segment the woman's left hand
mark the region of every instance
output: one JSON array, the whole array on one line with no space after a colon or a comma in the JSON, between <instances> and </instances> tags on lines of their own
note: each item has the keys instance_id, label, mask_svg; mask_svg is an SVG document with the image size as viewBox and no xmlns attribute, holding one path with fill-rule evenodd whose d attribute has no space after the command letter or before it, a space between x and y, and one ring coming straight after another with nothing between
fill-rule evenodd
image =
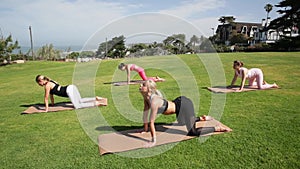
<instances>
[{"instance_id":1,"label":"woman's left hand","mask_svg":"<svg viewBox=\"0 0 300 169\"><path fill-rule=\"evenodd\" d=\"M242 92L244 90L242 89L236 89L235 92Z\"/></svg>"}]
</instances>

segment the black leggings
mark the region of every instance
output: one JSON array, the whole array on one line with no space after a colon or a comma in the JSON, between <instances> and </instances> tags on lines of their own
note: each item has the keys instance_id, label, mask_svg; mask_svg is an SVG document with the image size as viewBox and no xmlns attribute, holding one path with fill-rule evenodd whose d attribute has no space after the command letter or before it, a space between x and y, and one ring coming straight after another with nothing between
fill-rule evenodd
<instances>
[{"instance_id":1,"label":"black leggings","mask_svg":"<svg viewBox=\"0 0 300 169\"><path fill-rule=\"evenodd\" d=\"M212 127L208 127L200 128L196 129L196 121L200 121L200 119L199 117L195 117L194 107L192 101L188 98L184 96L181 96L172 101L174 102L176 107L176 111L175 111L178 123L184 125L185 123L188 133L187 135L193 136L197 136L205 134L214 132L216 128Z\"/></svg>"}]
</instances>

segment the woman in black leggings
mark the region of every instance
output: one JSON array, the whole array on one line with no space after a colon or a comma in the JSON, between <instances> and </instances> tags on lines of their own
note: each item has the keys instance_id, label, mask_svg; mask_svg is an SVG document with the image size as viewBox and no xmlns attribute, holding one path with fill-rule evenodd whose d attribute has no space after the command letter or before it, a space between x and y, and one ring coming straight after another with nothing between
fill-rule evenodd
<instances>
[{"instance_id":1,"label":"woman in black leggings","mask_svg":"<svg viewBox=\"0 0 300 169\"><path fill-rule=\"evenodd\" d=\"M219 125L214 127L196 128L196 122L199 121L211 120L212 117L204 115L200 117L195 116L194 108L193 104L191 100L184 96L177 97L174 101L170 101L163 99L161 94L156 88L156 84L153 80L148 80L141 84L139 89L144 99L144 108L143 119L144 127L143 132L147 132L149 127L151 132L152 140L145 147L151 147L155 145L156 141L156 132L154 124L155 120L157 114L163 114L165 115L176 114L177 120L179 124L184 125L185 123L188 133L187 135L194 136L199 136L200 134L204 134L211 133L217 131L228 131L230 130ZM150 115L148 120L149 110L151 109Z\"/></svg>"}]
</instances>

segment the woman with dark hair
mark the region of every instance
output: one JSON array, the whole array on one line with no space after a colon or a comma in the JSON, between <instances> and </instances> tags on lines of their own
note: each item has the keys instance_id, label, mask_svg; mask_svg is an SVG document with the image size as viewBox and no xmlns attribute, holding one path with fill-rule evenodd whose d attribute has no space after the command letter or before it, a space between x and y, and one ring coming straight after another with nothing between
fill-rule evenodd
<instances>
[{"instance_id":1,"label":"woman with dark hair","mask_svg":"<svg viewBox=\"0 0 300 169\"><path fill-rule=\"evenodd\" d=\"M246 80L249 80L249 86L257 86L259 90L260 89L277 88L278 88L278 85L276 83L270 84L264 81L264 79L262 70L258 68L254 68L248 69L242 66L245 64L241 61L237 61L237 60L233 62L233 68L235 71L234 76L232 80L231 85L228 86L228 88L232 88L236 81L238 77L242 78L241 84L239 90L237 91L242 91L245 85Z\"/></svg>"}]
</instances>

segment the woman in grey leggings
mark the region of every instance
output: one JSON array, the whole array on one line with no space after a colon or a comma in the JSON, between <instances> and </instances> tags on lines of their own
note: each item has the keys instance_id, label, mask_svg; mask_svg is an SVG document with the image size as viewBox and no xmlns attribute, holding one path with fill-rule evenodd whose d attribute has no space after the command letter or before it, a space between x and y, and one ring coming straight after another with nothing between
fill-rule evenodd
<instances>
[{"instance_id":1,"label":"woman in grey leggings","mask_svg":"<svg viewBox=\"0 0 300 169\"><path fill-rule=\"evenodd\" d=\"M200 134L204 134L211 133L217 131L221 131L226 132L231 130L220 125L214 127L196 128L196 121L202 121L211 120L212 117L204 115L200 117L195 116L194 108L193 104L191 100L184 96L177 97L174 101L170 101L163 99L160 93L156 88L156 84L153 80L148 80L141 84L139 89L144 99L144 110L143 119L144 127L143 132L147 132L150 126L150 131L152 138L150 142L145 145L145 147L153 147L156 143L156 132L154 124L155 120L157 114L163 114L165 115L176 114L177 119L178 123L183 125L185 124L188 132L187 135L194 136L199 136ZM149 117L149 123L148 120L148 115L151 108L151 111Z\"/></svg>"},{"instance_id":2,"label":"woman in grey leggings","mask_svg":"<svg viewBox=\"0 0 300 169\"><path fill-rule=\"evenodd\" d=\"M62 97L69 97L75 108L76 109L90 107L103 105L107 105L107 100L106 98L98 97L98 96L91 98L81 98L81 96L76 86L74 85L61 86L56 82L45 76L41 75L37 75L36 77L36 81L39 85L44 87L45 91L44 99L45 107L45 112L48 112L49 108L48 98L50 97L51 103L53 106L54 104L54 99L53 95L56 95Z\"/></svg>"}]
</instances>

